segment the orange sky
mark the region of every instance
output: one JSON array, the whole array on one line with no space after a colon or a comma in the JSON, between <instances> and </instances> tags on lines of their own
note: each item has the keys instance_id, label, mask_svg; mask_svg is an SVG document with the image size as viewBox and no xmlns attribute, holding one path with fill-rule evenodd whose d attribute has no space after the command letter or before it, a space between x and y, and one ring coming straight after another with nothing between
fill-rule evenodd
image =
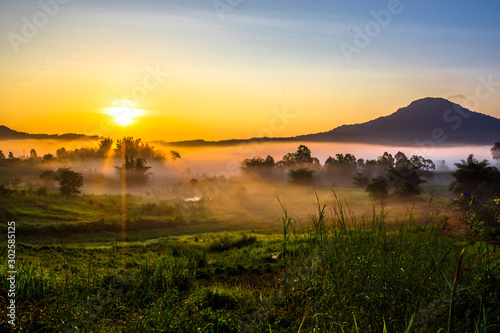
<instances>
[{"instance_id":1,"label":"orange sky","mask_svg":"<svg viewBox=\"0 0 500 333\"><path fill-rule=\"evenodd\" d=\"M3 6L0 35L7 36L0 43L0 106L1 124L19 131L50 134L71 132L116 137L126 134L149 140L173 141L198 139L213 140L262 136L289 136L326 131L341 125L367 121L393 112L417 99L429 96L449 98L466 107L472 107L462 97L474 96L481 77L500 81L497 47L487 47L488 43L498 42L498 33L492 35L486 24L485 31L447 26L437 34L416 15L404 11L348 63L338 46L343 42L352 42L351 28L369 22L372 6L351 8L338 15L328 6L315 9L304 17L296 13L259 14L266 6L243 6L221 21L212 8L198 4L189 9L146 2L140 8L128 2L122 7L108 3L103 9L97 2L61 4L58 10L28 42L12 46L12 33L23 37L23 16L29 20L42 10L37 3L21 1ZM141 113L127 126L117 126L108 108L128 104ZM495 90L472 110L500 117L500 91ZM481 35L485 43L476 46L475 54L468 49L468 40L475 40ZM426 11L425 3L413 11ZM330 9L331 15L323 15Z\"/></svg>"}]
</instances>

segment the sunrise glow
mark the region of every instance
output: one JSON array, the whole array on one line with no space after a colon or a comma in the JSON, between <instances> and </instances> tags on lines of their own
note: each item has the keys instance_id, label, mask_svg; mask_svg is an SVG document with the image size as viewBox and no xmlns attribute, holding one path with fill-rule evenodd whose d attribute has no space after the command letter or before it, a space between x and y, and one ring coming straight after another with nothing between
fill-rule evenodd
<instances>
[{"instance_id":1,"label":"sunrise glow","mask_svg":"<svg viewBox=\"0 0 500 333\"><path fill-rule=\"evenodd\" d=\"M294 2L233 2L221 12L209 2L142 1L118 5L112 2L68 2L50 1L50 9L41 2L22 0L2 4L0 32L5 38L0 40L1 73L0 108L3 125L30 133L57 133L68 132L120 137L124 126L131 135L148 140L176 141L201 139L214 140L257 137L261 133L271 136L283 137L328 131L338 126L364 122L389 114L417 99L430 96L447 98L472 110L500 117L500 96L497 92L500 75L498 64L500 23L497 18L496 3L467 3L418 1ZM275 111L285 109L292 116L284 123L274 126ZM490 82L485 91L476 92L483 81ZM121 105L113 101L133 101L132 105Z\"/></svg>"},{"instance_id":2,"label":"sunrise glow","mask_svg":"<svg viewBox=\"0 0 500 333\"><path fill-rule=\"evenodd\" d=\"M112 116L114 120L118 125L125 126L129 125L133 123L135 118L145 113L145 111L137 108L135 108L136 104L130 101L124 102L119 102L114 106L106 108L105 111L108 115Z\"/></svg>"},{"instance_id":3,"label":"sunrise glow","mask_svg":"<svg viewBox=\"0 0 500 333\"><path fill-rule=\"evenodd\" d=\"M182 332L411 332L459 332L492 331L500 324L500 252L494 252L500 241L500 1L406 0L307 1L270 0L121 0L16 0L0 2L0 203L2 314L0 331L20 331L22 327L45 331Z\"/></svg>"}]
</instances>

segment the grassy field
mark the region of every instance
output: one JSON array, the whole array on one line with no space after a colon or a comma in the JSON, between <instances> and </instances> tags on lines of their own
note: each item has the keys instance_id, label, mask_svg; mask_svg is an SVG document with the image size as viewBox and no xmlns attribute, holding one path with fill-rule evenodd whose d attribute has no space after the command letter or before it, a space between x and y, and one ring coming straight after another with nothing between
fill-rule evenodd
<instances>
[{"instance_id":1,"label":"grassy field","mask_svg":"<svg viewBox=\"0 0 500 333\"><path fill-rule=\"evenodd\" d=\"M34 332L347 332L494 332L500 330L500 254L495 247L464 237L450 207L447 195L430 196L430 192L445 192L443 185L427 184L426 194L410 200L388 197L385 203L373 201L362 190L280 186L235 184L226 187L210 200L194 202L143 195L127 195L124 207L121 195L85 195L67 198L37 190L3 190L0 208L2 221L16 220L17 331ZM0 307L5 309L7 302L7 267L5 259L1 268ZM10 329L6 317L1 317L0 329ZM464 248L464 254L456 277L460 254ZM1 247L2 259L7 257L6 247ZM6 223L0 229L4 236Z\"/></svg>"},{"instance_id":2,"label":"grassy field","mask_svg":"<svg viewBox=\"0 0 500 333\"><path fill-rule=\"evenodd\" d=\"M162 193L137 195L129 194L124 198L120 194L106 195L85 195L64 197L57 193L46 192L41 188L14 190L5 188L0 203L0 218L5 221L16 220L18 232L23 242L31 244L54 244L62 235L67 243L79 243L121 241L125 235L127 241L141 241L162 237L218 231L265 229L275 230L281 228L278 218L283 214L278 200L285 202L299 225L307 225L315 208L317 199L329 205L334 204L336 196L349 204L351 212L359 223L372 220L374 206L380 203L372 200L363 189L337 188L334 193L330 187L308 187L279 184L268 185L259 183L242 184L236 182L227 184L214 191L215 195L197 202L187 202L180 197L172 200L171 195ZM386 224L395 225L402 219L408 219L408 210L412 209L414 219L421 225L430 215L451 212L449 195L433 196L430 206L431 195L440 184L430 185L425 195L408 199L403 199L392 196L388 198L385 208ZM0 231L6 231L6 225L0 225Z\"/></svg>"}]
</instances>

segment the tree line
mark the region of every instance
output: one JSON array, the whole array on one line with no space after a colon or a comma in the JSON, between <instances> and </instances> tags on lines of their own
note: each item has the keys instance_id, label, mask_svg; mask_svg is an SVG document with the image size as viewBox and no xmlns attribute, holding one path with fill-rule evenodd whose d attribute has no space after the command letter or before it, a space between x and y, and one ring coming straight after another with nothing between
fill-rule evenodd
<instances>
[{"instance_id":1,"label":"tree line","mask_svg":"<svg viewBox=\"0 0 500 333\"><path fill-rule=\"evenodd\" d=\"M152 167L147 165L147 160L164 161L167 157L163 151L155 149L155 147L143 142L140 138L128 137L125 136L115 142L109 137L101 140L96 148L89 147L72 150L66 150L64 147L58 148L55 155L49 153L39 158L35 149L31 149L29 158L23 159L19 157L14 157L13 153L9 151L8 158L0 149L0 165L9 166L16 166L20 164L38 162L49 165L53 162L82 162L92 160L111 158L120 158L121 164L115 167L116 174L130 186L144 185L153 173L149 171ZM73 195L81 193L81 189L83 186L83 178L82 174L64 166L56 171L50 170L45 170L39 175L39 179L47 186L51 186L57 181L60 192L64 195ZM171 150L169 154L170 159L174 162L182 157L177 151Z\"/></svg>"},{"instance_id":2,"label":"tree line","mask_svg":"<svg viewBox=\"0 0 500 333\"><path fill-rule=\"evenodd\" d=\"M296 152L286 154L277 162L269 154L265 159L258 156L244 160L241 164L242 174L267 180L280 179L284 174L292 184L312 185L316 182L334 181L336 185L348 185L363 188L374 197L384 196L392 189L397 196L411 196L420 194L422 190L420 184L432 178L435 170L435 165L432 160L415 155L408 158L402 151L394 155L385 152L375 159L358 159L352 154L338 154L328 157L322 166L317 158L312 156L310 149L304 145L300 145ZM132 137L124 137L116 141L115 149L111 137L100 140L98 149L84 148L68 151L63 148L58 149L55 157L50 154L43 155L42 162L71 160L75 155L85 158L119 157L122 163L115 167L116 174L129 185L144 185L153 174L145 158L161 160L166 158L164 154L148 144ZM500 195L500 173L497 168L489 165L488 161L477 161L472 154L467 159L455 164L457 169L450 174L455 178L449 189L455 193L469 193L479 198ZM56 171L46 170L38 177L47 184L58 180L60 192L65 195L79 194L83 185L83 175L64 166ZM18 161L25 162L9 153L8 159L0 150L0 165ZM500 156L500 142L490 149L493 157L498 160ZM172 150L170 154L171 161L181 158L179 153ZM28 161L40 160L32 148Z\"/></svg>"},{"instance_id":3,"label":"tree line","mask_svg":"<svg viewBox=\"0 0 500 333\"><path fill-rule=\"evenodd\" d=\"M116 157L121 158L124 156L153 160L162 161L169 158L173 161L181 157L178 152L171 150L168 155L163 151L157 149L148 143L144 143L141 138L127 137L125 136L115 141L109 137L100 140L95 148L91 147L85 147L72 150L68 150L64 147L58 148L54 154L48 153L39 158L35 149L31 149L29 155L24 161L34 161L49 162L56 161L83 161L91 159L99 159L111 157ZM7 158L1 149L0 152L0 162L18 162L24 159L20 157L15 157L13 153L9 151Z\"/></svg>"},{"instance_id":4,"label":"tree line","mask_svg":"<svg viewBox=\"0 0 500 333\"><path fill-rule=\"evenodd\" d=\"M241 164L241 169L244 174L266 180L271 180L286 174L291 184L304 184L309 185L318 182L332 181L340 185L349 185L365 189L372 197L379 198L393 190L395 195L404 197L417 195L422 193L421 184L433 178L434 172L436 167L433 161L417 155L407 157L402 151L394 155L386 152L376 159L358 159L352 154L338 154L328 157L322 167L317 157L312 156L309 148L304 145L300 145L295 153L286 153L281 160L277 162L269 154L266 158L256 157L245 159ZM500 178L496 179L500 173L497 168L489 166L487 161L478 162L471 154L467 160L454 164L458 169L450 174L456 179L450 186L450 190L457 193L467 188L479 195L486 193L494 193L495 185L500 189Z\"/></svg>"}]
</instances>

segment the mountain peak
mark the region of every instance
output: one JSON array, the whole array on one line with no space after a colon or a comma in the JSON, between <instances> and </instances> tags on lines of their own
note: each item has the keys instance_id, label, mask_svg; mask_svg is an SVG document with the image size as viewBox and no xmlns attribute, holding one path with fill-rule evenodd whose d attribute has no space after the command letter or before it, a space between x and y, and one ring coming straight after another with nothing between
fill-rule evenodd
<instances>
[{"instance_id":1,"label":"mountain peak","mask_svg":"<svg viewBox=\"0 0 500 333\"><path fill-rule=\"evenodd\" d=\"M423 145L432 146L458 144L492 144L500 140L500 119L469 110L444 98L436 97L426 97L412 102L408 105L387 116L382 117L361 124L342 126L328 132L303 136L299 137L300 139L316 141L329 141L374 143L396 145Z\"/></svg>"},{"instance_id":2,"label":"mountain peak","mask_svg":"<svg viewBox=\"0 0 500 333\"><path fill-rule=\"evenodd\" d=\"M256 138L248 140L228 140L216 142L201 141L177 142L178 145L196 146L205 145L231 145L256 141L307 141L364 143L407 146L433 147L445 145L490 145L500 141L500 119L469 110L444 98L436 97L426 97L415 101L391 114L361 124L343 125L327 132L284 138ZM44 134L30 134L13 130L0 124L0 139L49 139L72 140L86 137L99 140L98 136L89 137L79 134L48 135Z\"/></svg>"},{"instance_id":3,"label":"mountain peak","mask_svg":"<svg viewBox=\"0 0 500 333\"><path fill-rule=\"evenodd\" d=\"M415 100L405 107L399 108L396 113L400 111L409 112L425 113L426 112L441 112L444 110L458 108L470 111L464 108L458 104L452 102L444 98L438 97L426 97L421 99Z\"/></svg>"},{"instance_id":4,"label":"mountain peak","mask_svg":"<svg viewBox=\"0 0 500 333\"><path fill-rule=\"evenodd\" d=\"M68 140L74 140L78 139L87 138L95 140L99 139L99 137L94 135L95 136L87 136L83 134L66 133L58 135L59 134L31 134L24 132L19 132L8 127L4 125L0 125L0 139L45 139Z\"/></svg>"},{"instance_id":5,"label":"mountain peak","mask_svg":"<svg viewBox=\"0 0 500 333\"><path fill-rule=\"evenodd\" d=\"M435 105L439 103L450 104L455 104L447 99L440 97L426 97L419 99L412 102L407 106L414 106L431 105Z\"/></svg>"}]
</instances>

